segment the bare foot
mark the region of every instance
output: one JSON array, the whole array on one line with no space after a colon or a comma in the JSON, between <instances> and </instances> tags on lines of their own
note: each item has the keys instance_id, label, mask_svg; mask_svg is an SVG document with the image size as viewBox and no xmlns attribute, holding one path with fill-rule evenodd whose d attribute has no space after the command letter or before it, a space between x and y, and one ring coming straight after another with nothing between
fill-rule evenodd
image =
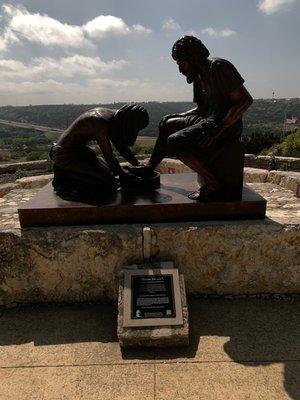
<instances>
[{"instance_id":1,"label":"bare foot","mask_svg":"<svg viewBox=\"0 0 300 400\"><path fill-rule=\"evenodd\" d=\"M211 187L205 186L202 187L197 191L192 192L188 194L188 197L192 200L203 201L207 201L213 199L214 195L218 194L219 193L221 188L222 188L222 185L218 185L218 186Z\"/></svg>"}]
</instances>

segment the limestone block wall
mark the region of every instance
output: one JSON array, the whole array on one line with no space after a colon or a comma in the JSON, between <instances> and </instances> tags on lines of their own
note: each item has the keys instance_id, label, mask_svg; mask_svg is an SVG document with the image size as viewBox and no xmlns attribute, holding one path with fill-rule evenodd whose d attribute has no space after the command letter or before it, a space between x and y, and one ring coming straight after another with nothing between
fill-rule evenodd
<instances>
[{"instance_id":1,"label":"limestone block wall","mask_svg":"<svg viewBox=\"0 0 300 400\"><path fill-rule=\"evenodd\" d=\"M188 294L209 293L225 294L284 293L300 293L300 265L299 252L300 234L299 227L293 226L285 226L271 222L247 221L228 221L226 222L192 223L170 224L156 224L152 226L152 255L161 260L172 259L180 268L185 277L186 286Z\"/></svg>"},{"instance_id":2,"label":"limestone block wall","mask_svg":"<svg viewBox=\"0 0 300 400\"><path fill-rule=\"evenodd\" d=\"M23 178L9 187L0 188L0 305L5 305L15 302L64 302L105 300L113 300L117 299L118 273L124 265L161 261L173 261L185 275L187 294L215 293L220 294L300 293L300 228L299 200L294 195L295 189L300 183L300 173L260 170L245 167L245 179L252 187L267 199L267 216L266 220L248 221L212 221L143 225L139 224L20 229L17 217L17 202L27 201L38 189L51 179L51 175L29 178ZM178 161L173 160L175 168L186 168Z\"/></svg>"},{"instance_id":3,"label":"limestone block wall","mask_svg":"<svg viewBox=\"0 0 300 400\"><path fill-rule=\"evenodd\" d=\"M38 160L34 161L0 164L0 174L9 173L15 173L19 168L26 171L33 170L47 170L49 167L49 160ZM245 167L249 167L263 169L269 169L272 157L249 154L245 154ZM275 163L278 170L283 170L300 172L300 158L284 157L273 157ZM149 158L149 155L141 155L136 157L141 161ZM167 159L166 158L167 162L171 162L171 159ZM123 159L119 157L119 160L122 161Z\"/></svg>"},{"instance_id":4,"label":"limestone block wall","mask_svg":"<svg viewBox=\"0 0 300 400\"><path fill-rule=\"evenodd\" d=\"M214 221L210 222L157 224L150 226L134 225L46 228L27 229L20 232L0 232L0 304L8 304L14 302L60 302L103 301L116 300L117 294L118 273L123 266L148 261L173 261L184 274L188 294L214 293L219 294L295 293L300 292L300 269L299 250L300 236L299 225L277 223L273 221Z\"/></svg>"},{"instance_id":5,"label":"limestone block wall","mask_svg":"<svg viewBox=\"0 0 300 400\"><path fill-rule=\"evenodd\" d=\"M283 170L300 172L300 158L284 157L273 157L275 163L276 169ZM246 154L244 163L245 167L249 167L265 169L269 169L270 163L273 158L269 156L262 156L258 155L258 156L251 154Z\"/></svg>"},{"instance_id":6,"label":"limestone block wall","mask_svg":"<svg viewBox=\"0 0 300 400\"><path fill-rule=\"evenodd\" d=\"M245 167L244 170L244 183L260 183L267 182L274 183L283 187L296 193L300 184L300 172L288 171L280 171L276 170L272 171L268 171L267 169L261 169L257 168ZM158 165L157 170L161 173L187 173L194 172L180 161L173 159L166 158Z\"/></svg>"},{"instance_id":7,"label":"limestone block wall","mask_svg":"<svg viewBox=\"0 0 300 400\"><path fill-rule=\"evenodd\" d=\"M118 271L123 266L143 260L142 247L142 227L138 225L123 226L116 225L112 226L72 227L31 229L20 232L0 232L0 304L8 304L12 302L67 302L95 300L110 300L116 298L118 279Z\"/></svg>"},{"instance_id":8,"label":"limestone block wall","mask_svg":"<svg viewBox=\"0 0 300 400\"><path fill-rule=\"evenodd\" d=\"M35 170L40 170L47 169L49 165L49 161L47 160L39 160L35 161L21 162L13 163L9 163L1 164L0 167L0 174L10 173L14 173L19 169L26 170L24 171Z\"/></svg>"}]
</instances>

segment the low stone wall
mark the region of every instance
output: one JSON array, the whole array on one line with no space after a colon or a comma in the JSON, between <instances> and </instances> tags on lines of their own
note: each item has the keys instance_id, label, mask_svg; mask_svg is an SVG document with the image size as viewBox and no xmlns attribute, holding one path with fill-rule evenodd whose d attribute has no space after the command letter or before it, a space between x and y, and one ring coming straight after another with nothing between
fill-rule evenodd
<instances>
[{"instance_id":1,"label":"low stone wall","mask_svg":"<svg viewBox=\"0 0 300 400\"><path fill-rule=\"evenodd\" d=\"M37 161L20 162L12 163L0 164L0 174L10 173L14 173L18 170L22 170L26 171L33 170L41 170L45 169L46 171L49 166L49 161L47 160L39 160Z\"/></svg>"},{"instance_id":2,"label":"low stone wall","mask_svg":"<svg viewBox=\"0 0 300 400\"><path fill-rule=\"evenodd\" d=\"M143 263L143 227L139 225L124 226L105 226L34 229L23 231L21 235L7 232L0 232L0 304L8 304L14 302L68 302L117 300L118 274L122 266L134 263ZM173 260L185 277L187 294L213 293L220 294L293 293L300 292L300 274L298 246L300 238L299 228L292 225L281 225L265 222L240 222L155 224L151 227L151 254L153 260Z\"/></svg>"},{"instance_id":3,"label":"low stone wall","mask_svg":"<svg viewBox=\"0 0 300 400\"><path fill-rule=\"evenodd\" d=\"M0 304L8 304L12 302L67 302L97 300L109 300L116 299L118 272L123 265L134 263L142 260L142 229L140 225L96 227L70 227L23 230L20 235L13 232L0 232Z\"/></svg>"},{"instance_id":4,"label":"low stone wall","mask_svg":"<svg viewBox=\"0 0 300 400\"><path fill-rule=\"evenodd\" d=\"M14 189L0 200L0 300L0 304L5 305L15 302L68 302L117 300L118 273L124 265L139 264L149 261L174 261L185 277L187 294L225 294L300 293L300 258L299 254L300 232L299 200L290 191L272 183L252 183L251 186L268 200L267 216L266 220L248 221L208 221L144 225L140 224L20 229L17 217L17 204L27 200L39 189Z\"/></svg>"},{"instance_id":5,"label":"low stone wall","mask_svg":"<svg viewBox=\"0 0 300 400\"><path fill-rule=\"evenodd\" d=\"M26 177L18 179L15 182L16 185L21 188L25 188L29 189L40 188L44 186L50 182L53 178L53 174L45 174L47 175L42 175L30 177Z\"/></svg>"},{"instance_id":6,"label":"low stone wall","mask_svg":"<svg viewBox=\"0 0 300 400\"><path fill-rule=\"evenodd\" d=\"M300 173L287 171L269 171L265 169L261 169L245 167L244 170L244 183L260 183L267 182L274 183L292 191L295 194L299 192L300 182ZM53 174L48 174L46 175L42 175L17 179L14 183L4 184L0 185L0 198L6 195L10 191L19 188L33 189L42 187L48 183L53 179ZM164 159L158 167L157 170L162 173L186 173L193 171L178 160L170 159Z\"/></svg>"},{"instance_id":7,"label":"low stone wall","mask_svg":"<svg viewBox=\"0 0 300 400\"><path fill-rule=\"evenodd\" d=\"M252 154L245 154L245 167L249 167L270 170L270 164L272 160L278 170L282 170L300 172L300 158L284 157L257 156ZM22 162L0 164L0 174L9 173L15 173L19 169L26 171L33 170L47 170L49 167L49 160L36 160L38 161ZM148 155L137 155L138 160L142 161L150 157ZM118 157L119 161L124 160L120 157ZM169 163L171 162L171 159L167 159Z\"/></svg>"},{"instance_id":8,"label":"low stone wall","mask_svg":"<svg viewBox=\"0 0 300 400\"><path fill-rule=\"evenodd\" d=\"M244 163L245 167L250 167L264 169L274 169L274 166L270 168L270 163L275 164L275 169L280 170L293 171L300 172L300 158L284 157L257 156L252 154L246 154Z\"/></svg>"},{"instance_id":9,"label":"low stone wall","mask_svg":"<svg viewBox=\"0 0 300 400\"><path fill-rule=\"evenodd\" d=\"M244 169L244 183L261 183L265 182L274 183L283 187L289 190L292 190L295 195L298 191L298 187L300 187L300 172L286 171L280 171L276 170L272 171L268 171L267 169L262 169L246 167ZM180 161L173 159L165 158L160 164L157 169L161 173L187 173L194 172Z\"/></svg>"},{"instance_id":10,"label":"low stone wall","mask_svg":"<svg viewBox=\"0 0 300 400\"><path fill-rule=\"evenodd\" d=\"M179 266L184 274L188 294L210 293L227 294L280 293L295 293L300 291L300 272L298 243L300 239L300 231L294 226L284 226L266 222L234 222L201 223L163 224L152 226L153 238L152 253L161 259L171 259Z\"/></svg>"}]
</instances>

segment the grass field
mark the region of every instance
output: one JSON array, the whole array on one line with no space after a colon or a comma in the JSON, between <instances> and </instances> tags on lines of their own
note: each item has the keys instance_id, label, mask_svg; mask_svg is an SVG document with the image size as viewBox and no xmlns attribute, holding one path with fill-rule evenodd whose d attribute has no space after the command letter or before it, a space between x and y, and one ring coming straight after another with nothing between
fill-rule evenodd
<instances>
[{"instance_id":1,"label":"grass field","mask_svg":"<svg viewBox=\"0 0 300 400\"><path fill-rule=\"evenodd\" d=\"M136 141L136 144L142 146L153 146L155 144L156 140L156 138L154 137L145 137L139 136Z\"/></svg>"}]
</instances>

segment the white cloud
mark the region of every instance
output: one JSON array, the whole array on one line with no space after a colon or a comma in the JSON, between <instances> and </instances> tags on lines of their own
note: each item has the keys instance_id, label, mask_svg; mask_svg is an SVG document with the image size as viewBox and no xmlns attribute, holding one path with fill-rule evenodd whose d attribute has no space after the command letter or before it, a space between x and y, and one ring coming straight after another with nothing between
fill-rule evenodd
<instances>
[{"instance_id":1,"label":"white cloud","mask_svg":"<svg viewBox=\"0 0 300 400\"><path fill-rule=\"evenodd\" d=\"M10 93L14 95L26 94L30 95L35 94L40 94L47 95L52 92L58 93L64 91L65 87L64 83L53 80L49 80L45 81L38 81L34 82L28 81L18 82L20 83L9 81L1 81L1 86L2 92L8 94Z\"/></svg>"},{"instance_id":2,"label":"white cloud","mask_svg":"<svg viewBox=\"0 0 300 400\"><path fill-rule=\"evenodd\" d=\"M48 79L55 77L62 77L71 78L79 76L96 76L97 74L114 70L119 70L129 63L124 60L114 60L107 62L102 61L99 57L92 58L79 55L75 55L70 57L64 57L58 60L48 57L38 58L34 59L28 64L24 64L23 62L11 59L0 59L0 79L21 79L34 80L43 78Z\"/></svg>"},{"instance_id":3,"label":"white cloud","mask_svg":"<svg viewBox=\"0 0 300 400\"><path fill-rule=\"evenodd\" d=\"M86 91L91 91L95 92L101 89L107 90L108 89L127 87L131 86L140 85L139 81L124 80L102 79L93 79L89 81L85 85L78 83L64 83L53 79L49 79L44 81L24 81L20 83L9 81L0 81L1 85L2 91L14 93L19 94L28 94L29 96L33 94L40 93L49 94L61 92L67 93L71 89L76 89L81 92Z\"/></svg>"},{"instance_id":4,"label":"white cloud","mask_svg":"<svg viewBox=\"0 0 300 400\"><path fill-rule=\"evenodd\" d=\"M190 29L186 31L185 34L188 35L197 37L198 33L194 30L192 29Z\"/></svg>"},{"instance_id":5,"label":"white cloud","mask_svg":"<svg viewBox=\"0 0 300 400\"><path fill-rule=\"evenodd\" d=\"M162 28L165 30L181 30L181 26L171 17L167 17L163 22L162 24Z\"/></svg>"},{"instance_id":6,"label":"white cloud","mask_svg":"<svg viewBox=\"0 0 300 400\"><path fill-rule=\"evenodd\" d=\"M132 24L131 32L134 32L144 34L149 34L153 31L151 29L147 28L140 24L134 24L133 26Z\"/></svg>"},{"instance_id":7,"label":"white cloud","mask_svg":"<svg viewBox=\"0 0 300 400\"><path fill-rule=\"evenodd\" d=\"M236 35L236 32L228 28L223 29L219 30L215 30L215 29L211 27L207 27L201 31L204 34L206 34L212 37L217 37L215 38L223 37L227 37L231 36Z\"/></svg>"},{"instance_id":8,"label":"white cloud","mask_svg":"<svg viewBox=\"0 0 300 400\"><path fill-rule=\"evenodd\" d=\"M37 13L31 14L23 7L17 7L7 4L2 7L5 13L7 22L5 32L0 39L0 51L6 50L9 43L15 42L20 39L24 39L34 43L38 43L44 45L54 45L64 47L80 47L84 45L90 44L88 38L104 38L110 36L116 36L131 34L150 34L151 30L139 24L129 26L120 18L109 15L101 15L81 26L66 24L48 16Z\"/></svg>"},{"instance_id":9,"label":"white cloud","mask_svg":"<svg viewBox=\"0 0 300 400\"><path fill-rule=\"evenodd\" d=\"M258 5L259 10L268 15L286 8L290 5L296 2L294 1L296 0L260 0L259 4Z\"/></svg>"},{"instance_id":10,"label":"white cloud","mask_svg":"<svg viewBox=\"0 0 300 400\"><path fill-rule=\"evenodd\" d=\"M108 15L104 16L105 15L100 15L83 26L84 31L90 36L94 38L102 38L106 36L113 35L122 35L126 34L130 32L129 28L124 21L120 18Z\"/></svg>"},{"instance_id":11,"label":"white cloud","mask_svg":"<svg viewBox=\"0 0 300 400\"><path fill-rule=\"evenodd\" d=\"M0 37L0 52L7 50L9 43L15 43L19 41L19 40L15 34L9 29L5 29L2 37Z\"/></svg>"},{"instance_id":12,"label":"white cloud","mask_svg":"<svg viewBox=\"0 0 300 400\"><path fill-rule=\"evenodd\" d=\"M133 86L137 86L141 84L138 81L134 80L118 80L103 78L97 78L99 79L94 79L89 81L89 83L90 87L94 88L98 87L103 88L107 87L114 88L126 87Z\"/></svg>"},{"instance_id":13,"label":"white cloud","mask_svg":"<svg viewBox=\"0 0 300 400\"><path fill-rule=\"evenodd\" d=\"M4 49L5 51L7 47L7 43L5 39L4 38L0 38L0 52L4 51Z\"/></svg>"},{"instance_id":14,"label":"white cloud","mask_svg":"<svg viewBox=\"0 0 300 400\"><path fill-rule=\"evenodd\" d=\"M3 5L4 12L10 17L7 28L7 34L12 35L9 39L10 42L12 37L20 37L26 39L31 42L40 43L46 45L54 45L75 47L82 46L86 40L82 31L81 27L72 25L64 24L46 15L42 15L38 13L30 14L25 8L14 7L10 5Z\"/></svg>"},{"instance_id":15,"label":"white cloud","mask_svg":"<svg viewBox=\"0 0 300 400\"><path fill-rule=\"evenodd\" d=\"M139 81L103 79L92 79L86 82L76 83L72 83L60 82L54 79L42 81L27 81L19 82L0 80L1 87L0 98L0 102L6 104L16 104L20 105L33 104L51 104L76 103L102 103L114 101L130 101L136 98L135 93L139 91L141 84Z\"/></svg>"},{"instance_id":16,"label":"white cloud","mask_svg":"<svg viewBox=\"0 0 300 400\"><path fill-rule=\"evenodd\" d=\"M140 33L147 33L145 34L151 33L151 30L139 24L134 25L130 27L120 18L114 16L108 15L101 15L90 21L82 27L85 32L92 38L100 38L100 39L105 37L114 35L115 36L122 35L126 35L133 32Z\"/></svg>"}]
</instances>

